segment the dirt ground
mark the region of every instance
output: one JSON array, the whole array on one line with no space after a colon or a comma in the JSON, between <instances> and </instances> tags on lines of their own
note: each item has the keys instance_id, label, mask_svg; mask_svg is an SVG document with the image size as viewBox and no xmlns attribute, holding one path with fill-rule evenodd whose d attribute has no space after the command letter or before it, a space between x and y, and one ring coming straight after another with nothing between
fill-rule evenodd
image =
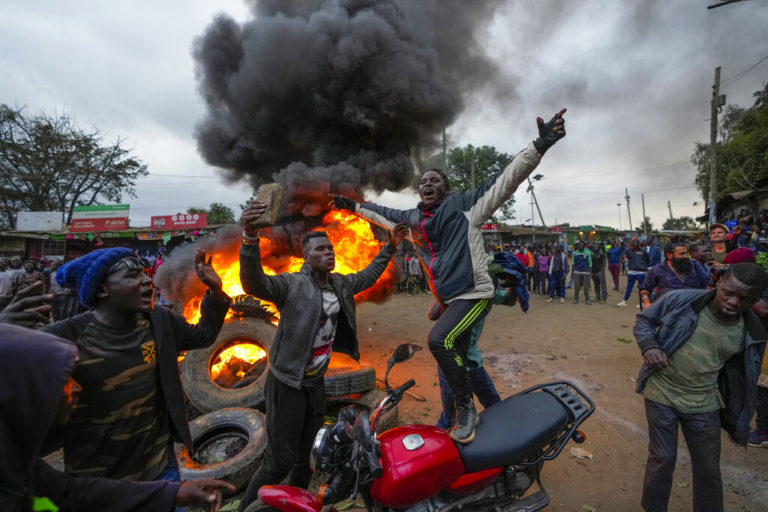
<instances>
[{"instance_id":1,"label":"dirt ground","mask_svg":"<svg viewBox=\"0 0 768 512\"><path fill-rule=\"evenodd\" d=\"M615 306L622 298L617 291L609 294L607 304L573 305L569 289L567 303L545 303L546 297L533 295L530 311L524 315L518 307L495 306L488 316L480 343L486 367L503 398L533 385L554 380L569 380L581 388L596 403L596 412L581 426L588 439L582 446L570 443L556 460L545 464L542 478L552 500L549 510L585 512L638 510L647 451L647 430L642 397L634 392L635 379L642 361L632 333L637 308ZM383 376L389 351L399 343L409 341L425 348L411 360L395 367L390 377L390 383L399 384L413 377L417 383L412 391L425 397L425 403L406 396L400 405L401 418L410 423L436 423L441 409L435 362L427 348L427 333L432 323L425 316L432 299L427 295L396 294L384 305L363 304L357 309L362 359L377 368L377 375ZM768 449L736 447L723 433L722 468L726 511L768 511ZM689 456L681 433L669 511L687 511L691 509L692 480ZM570 446L580 446L593 454L593 460L578 459L570 455Z\"/></svg>"}]
</instances>

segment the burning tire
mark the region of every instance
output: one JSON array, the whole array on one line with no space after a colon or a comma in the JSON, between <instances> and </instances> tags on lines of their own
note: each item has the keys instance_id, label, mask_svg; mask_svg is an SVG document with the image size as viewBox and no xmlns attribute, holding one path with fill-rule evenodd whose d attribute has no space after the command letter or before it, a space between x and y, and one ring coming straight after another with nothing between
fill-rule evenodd
<instances>
[{"instance_id":1,"label":"burning tire","mask_svg":"<svg viewBox=\"0 0 768 512\"><path fill-rule=\"evenodd\" d=\"M194 407L204 413L228 407L237 407L260 408L264 403L264 386L269 366L268 357L276 329L273 325L259 318L245 318L232 319L223 326L216 341L210 347L188 351L180 366L183 386L189 400Z\"/></svg>"},{"instance_id":2,"label":"burning tire","mask_svg":"<svg viewBox=\"0 0 768 512\"><path fill-rule=\"evenodd\" d=\"M343 397L329 398L327 402L327 410L326 415L335 417L340 409L347 406L354 406L369 412L374 409L383 398L387 396L387 392L374 389L362 394ZM397 426L399 422L399 416L397 406L386 412L379 420L379 431L383 432Z\"/></svg>"},{"instance_id":3,"label":"burning tire","mask_svg":"<svg viewBox=\"0 0 768 512\"><path fill-rule=\"evenodd\" d=\"M202 478L220 479L229 482L239 490L245 486L261 463L266 446L266 438L265 417L261 412L244 408L227 408L203 415L190 422L190 427L195 455L191 455L185 445L178 445L176 451L181 479L185 481Z\"/></svg>"},{"instance_id":4,"label":"burning tire","mask_svg":"<svg viewBox=\"0 0 768 512\"><path fill-rule=\"evenodd\" d=\"M328 397L340 397L370 391L376 387L376 373L373 367L359 364L352 358L343 354L334 352L331 357L331 361L324 377L325 395Z\"/></svg>"}]
</instances>

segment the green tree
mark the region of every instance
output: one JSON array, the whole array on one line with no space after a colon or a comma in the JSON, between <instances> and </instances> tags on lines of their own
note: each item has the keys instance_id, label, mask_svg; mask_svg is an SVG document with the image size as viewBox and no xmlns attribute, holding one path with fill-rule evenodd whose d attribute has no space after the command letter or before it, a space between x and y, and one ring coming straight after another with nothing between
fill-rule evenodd
<instances>
[{"instance_id":1,"label":"green tree","mask_svg":"<svg viewBox=\"0 0 768 512\"><path fill-rule=\"evenodd\" d=\"M649 217L646 216L644 221L638 226L635 228L638 234L642 234L644 231L648 233L652 233L653 227Z\"/></svg>"},{"instance_id":2,"label":"green tree","mask_svg":"<svg viewBox=\"0 0 768 512\"><path fill-rule=\"evenodd\" d=\"M137 179L148 174L146 166L123 147L124 140L118 137L113 143L104 143L100 130L81 130L68 115L28 115L23 107L12 108L0 103L0 226L13 227L15 214L20 211L62 211L65 215L65 222L70 223L74 206L101 204L105 202L118 203L125 196L135 197L134 185Z\"/></svg>"},{"instance_id":3,"label":"green tree","mask_svg":"<svg viewBox=\"0 0 768 512\"><path fill-rule=\"evenodd\" d=\"M198 213L203 213L207 215L207 220L208 224L230 224L235 222L234 211L222 203L214 202L210 204L209 209L197 208L193 207L188 209L187 213L191 214Z\"/></svg>"},{"instance_id":4,"label":"green tree","mask_svg":"<svg viewBox=\"0 0 768 512\"><path fill-rule=\"evenodd\" d=\"M755 190L759 182L768 176L768 84L754 94L755 103L748 109L728 104L724 109L719 134L717 161L717 191L718 199L729 193L745 190ZM696 184L705 200L709 199L710 179L710 145L696 142L691 159L692 163L697 167Z\"/></svg>"},{"instance_id":5,"label":"green tree","mask_svg":"<svg viewBox=\"0 0 768 512\"><path fill-rule=\"evenodd\" d=\"M512 161L513 156L498 151L495 147L489 146L475 147L472 144L451 149L448 153L448 167L447 172L452 189L469 190L477 186L494 175L501 172ZM500 222L504 220L510 220L514 218L514 197L501 206L491 219L494 222ZM472 174L474 166L474 185L472 181Z\"/></svg>"},{"instance_id":6,"label":"green tree","mask_svg":"<svg viewBox=\"0 0 768 512\"><path fill-rule=\"evenodd\" d=\"M662 229L666 230L670 230L693 231L700 229L698 225L695 220L688 216L681 216L683 217L672 218L668 218L663 224Z\"/></svg>"}]
</instances>

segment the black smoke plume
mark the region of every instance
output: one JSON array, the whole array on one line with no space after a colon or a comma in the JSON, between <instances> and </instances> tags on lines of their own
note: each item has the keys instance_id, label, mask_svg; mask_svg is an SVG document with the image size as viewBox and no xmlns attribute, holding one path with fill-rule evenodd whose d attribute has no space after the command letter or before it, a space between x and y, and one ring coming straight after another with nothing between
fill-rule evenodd
<instances>
[{"instance_id":1,"label":"black smoke plume","mask_svg":"<svg viewBox=\"0 0 768 512\"><path fill-rule=\"evenodd\" d=\"M412 183L414 163L435 147L443 130L452 123L463 109L463 94L494 82L498 70L485 56L476 35L489 23L500 0L473 2L462 0L253 0L248 2L253 19L240 23L225 14L218 15L193 46L200 92L208 111L196 128L197 147L206 161L219 168L230 183L246 179L252 187L275 180L285 188L280 222L286 229L273 229L273 236L284 236L292 241L290 250L296 252L295 236L311 229L327 205L329 192L363 199L363 190L400 190Z\"/></svg>"}]
</instances>

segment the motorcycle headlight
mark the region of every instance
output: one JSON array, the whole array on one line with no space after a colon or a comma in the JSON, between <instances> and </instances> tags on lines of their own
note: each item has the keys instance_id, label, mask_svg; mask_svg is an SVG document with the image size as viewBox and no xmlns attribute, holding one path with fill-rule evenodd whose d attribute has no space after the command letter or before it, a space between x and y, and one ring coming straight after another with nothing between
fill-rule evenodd
<instances>
[{"instance_id":1,"label":"motorcycle headlight","mask_svg":"<svg viewBox=\"0 0 768 512\"><path fill-rule=\"evenodd\" d=\"M328 445L328 435L329 427L323 426L317 433L314 439L310 457L310 467L313 471L317 471L321 469L318 465L317 461L319 460L323 461L329 450ZM324 464L321 462L320 466Z\"/></svg>"}]
</instances>

